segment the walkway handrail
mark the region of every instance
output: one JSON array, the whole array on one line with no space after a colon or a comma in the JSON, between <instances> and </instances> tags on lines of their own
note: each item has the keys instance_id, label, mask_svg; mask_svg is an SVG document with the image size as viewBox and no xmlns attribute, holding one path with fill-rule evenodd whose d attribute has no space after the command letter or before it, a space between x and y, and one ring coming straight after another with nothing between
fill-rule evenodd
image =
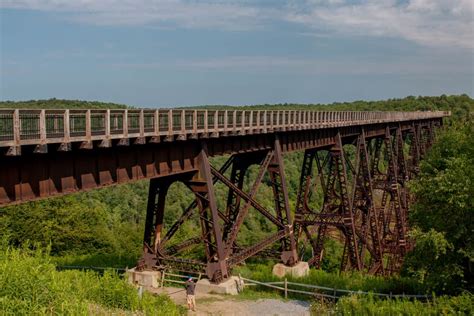
<instances>
[{"instance_id":1,"label":"walkway handrail","mask_svg":"<svg viewBox=\"0 0 474 316\"><path fill-rule=\"evenodd\" d=\"M181 136L177 139L186 139L186 135L192 135L204 137L216 137L222 134L237 135L293 130L299 130L391 122L440 118L451 115L449 111L397 112L329 111L263 110L205 110L167 109L64 109L57 110L51 109L0 109L0 147L53 143L88 142L95 140L108 140L122 138L136 138L165 136L172 140L175 135Z\"/></svg>"},{"instance_id":2,"label":"walkway handrail","mask_svg":"<svg viewBox=\"0 0 474 316\"><path fill-rule=\"evenodd\" d=\"M429 295L397 294L391 294L363 291L359 290L357 291L344 289L340 289L309 284L290 282L286 278L282 281L263 282L243 277L239 274L239 279L245 282L245 285L258 285L274 289L283 291L286 298L289 293L294 293L333 299L338 299L346 294L369 295L388 298L398 298L421 299L428 300L433 297ZM115 268L88 266L58 266L57 270L68 270L72 269L81 270L91 270L98 271L113 270L123 273L127 271L127 268ZM165 277L169 276L184 280L189 278L189 273L184 275L168 272L162 269L161 274L160 286L163 287L165 282L183 284L186 282ZM291 285L309 289L322 290L333 294L328 294L317 292L313 292L289 288ZM198 273L198 277L191 277L197 281L201 279L202 275ZM346 293L339 296L337 293Z\"/></svg>"},{"instance_id":3,"label":"walkway handrail","mask_svg":"<svg viewBox=\"0 0 474 316\"><path fill-rule=\"evenodd\" d=\"M395 298L422 299L427 300L433 298L429 295L398 294L388 294L384 293L370 292L358 290L358 291L342 289L333 288L308 284L302 283L289 282L285 277L285 281L277 282L263 282L250 279L239 276L242 280L251 284L254 284L274 289L281 290L285 292L285 297L287 297L287 293L295 293L308 295L322 297L326 298L337 299L346 294L369 295L378 296L376 297ZM332 294L328 294L317 292L313 292L289 288L290 285L296 286L309 289L320 290L333 293ZM275 285L284 285L284 287L280 287ZM337 293L345 293L341 295Z\"/></svg>"}]
</instances>

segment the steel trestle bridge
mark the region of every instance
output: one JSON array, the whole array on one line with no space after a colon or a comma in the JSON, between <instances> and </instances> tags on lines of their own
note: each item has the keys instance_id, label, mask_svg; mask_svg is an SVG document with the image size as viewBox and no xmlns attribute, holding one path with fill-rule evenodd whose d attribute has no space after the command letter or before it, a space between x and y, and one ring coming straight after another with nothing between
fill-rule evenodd
<instances>
[{"instance_id":1,"label":"steel trestle bridge","mask_svg":"<svg viewBox=\"0 0 474 316\"><path fill-rule=\"evenodd\" d=\"M305 245L311 245L312 255L307 262L312 266L320 267L324 254L324 242L329 238L337 238L345 245L340 269L364 270L368 273L386 275L399 271L404 255L413 245L407 236L410 196L405 184L418 173L419 163L434 140L435 132L449 112L372 112L324 111L170 110L132 109L39 110L0 109L0 206L8 205L144 179L151 179L146 214L143 254L138 264L138 269L151 269L168 266L185 271L203 272L216 283L229 277L234 266L255 255L277 256L284 265L292 266L299 262ZM170 227L164 227L163 220L166 209L166 196L170 186L177 181L184 183L196 197ZM292 151L304 151L295 210L290 209L283 155ZM251 245L239 245L238 235L244 222L251 212L259 213L274 229L267 236ZM184 240L176 238L178 230L194 217L200 223L200 233ZM257 200L257 192L263 181L272 188L274 207L265 206ZM215 189L217 181L226 187L225 209L219 209ZM259 166L256 177L248 189L244 189L244 178L253 164ZM202 259L191 259L184 253L196 246L204 247ZM209 157L229 155L228 160L218 169L210 164ZM322 206L316 207L314 201L316 185L323 194ZM348 158L348 147L356 155L354 160Z\"/></svg>"}]
</instances>

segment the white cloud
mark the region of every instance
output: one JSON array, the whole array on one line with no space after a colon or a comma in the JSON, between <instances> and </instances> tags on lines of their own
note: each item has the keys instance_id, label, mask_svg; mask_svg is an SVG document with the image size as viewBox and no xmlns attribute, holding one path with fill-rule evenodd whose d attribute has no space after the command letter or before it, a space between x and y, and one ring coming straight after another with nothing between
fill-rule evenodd
<instances>
[{"instance_id":1,"label":"white cloud","mask_svg":"<svg viewBox=\"0 0 474 316\"><path fill-rule=\"evenodd\" d=\"M405 1L385 0L338 1L333 0L308 0L303 3L293 4L292 11L287 14L285 18L289 21L300 23L316 30L327 30L346 35L384 36L403 39L430 46L451 46L473 48L474 44L474 0L409 0Z\"/></svg>"},{"instance_id":2,"label":"white cloud","mask_svg":"<svg viewBox=\"0 0 474 316\"><path fill-rule=\"evenodd\" d=\"M69 17L76 21L98 25L155 25L167 27L200 28L248 29L257 25L260 17L263 16L257 7L249 6L242 2L236 1L228 1L208 0L204 1L186 0L2 0L1 6L7 8L25 9L69 13Z\"/></svg>"},{"instance_id":3,"label":"white cloud","mask_svg":"<svg viewBox=\"0 0 474 316\"><path fill-rule=\"evenodd\" d=\"M250 30L277 22L285 21L303 25L313 32L320 34L401 38L426 46L474 48L474 0L282 0L273 2L242 0L70 0L0 0L0 7L58 12L67 18L78 22L99 25L148 25L160 27L185 28L205 28L235 30Z\"/></svg>"},{"instance_id":4,"label":"white cloud","mask_svg":"<svg viewBox=\"0 0 474 316\"><path fill-rule=\"evenodd\" d=\"M265 56L230 56L226 57L202 59L169 61L169 62L160 61L140 63L120 63L110 64L115 68L127 68L144 70L169 69L180 69L186 71L220 71L240 73L291 73L311 75L341 74L346 75L424 75L469 74L469 69L454 61L450 63L445 61L439 56L402 58L392 61L375 61L368 58L364 60L354 60L350 58L312 58Z\"/></svg>"}]
</instances>

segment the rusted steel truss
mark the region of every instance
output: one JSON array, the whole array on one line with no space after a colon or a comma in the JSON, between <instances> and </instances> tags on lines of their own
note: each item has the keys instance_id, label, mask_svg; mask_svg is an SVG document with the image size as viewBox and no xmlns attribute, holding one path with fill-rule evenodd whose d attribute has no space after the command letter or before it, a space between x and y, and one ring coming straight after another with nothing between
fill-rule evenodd
<instances>
[{"instance_id":1,"label":"rusted steel truss","mask_svg":"<svg viewBox=\"0 0 474 316\"><path fill-rule=\"evenodd\" d=\"M311 245L312 256L307 262L312 266L320 268L324 257L324 245L327 238L339 238L344 247L341 263L341 270L359 270L374 274L388 275L399 270L404 256L411 246L406 234L408 228L407 217L410 198L405 183L417 174L419 162L433 141L435 124L414 124L411 128L393 125L386 127L385 133L374 134L367 133L362 126L357 132L343 138L340 132L335 132L331 145L305 149L297 198L294 224L291 215L282 156L282 150L278 136L274 138L273 145L254 151L234 153L218 170L209 163L206 142L201 143L194 167L187 172L151 179L150 183L145 230L143 255L138 265L138 269L154 269L162 267L171 267L184 271L205 273L213 282L219 282L229 277L234 266L253 256L279 257L282 263L292 267L304 255L305 245ZM176 181L184 183L195 196L195 200L171 226L165 228L163 222L168 188ZM239 245L239 233L250 212L258 213L275 228L258 242L245 246ZM273 209L263 206L257 199L258 189L264 180L272 189L274 201ZM197 219L201 230L199 235L176 238L176 234L180 228L193 218ZM218 183L226 188L225 208L219 209L214 186ZM244 185L251 166L259 165L253 183ZM186 255L189 250L203 246L202 257ZM323 197L319 206L315 201L320 191ZM319 191L314 190L317 185L321 187Z\"/></svg>"},{"instance_id":2,"label":"rusted steel truss","mask_svg":"<svg viewBox=\"0 0 474 316\"><path fill-rule=\"evenodd\" d=\"M339 233L339 240L345 245L341 261L341 270L349 269L366 271L373 274L390 274L399 271L406 252L413 246L407 238L408 223L407 219L410 197L405 183L417 174L419 162L433 142L435 124L424 126L414 124L412 129L403 131L401 127L387 127L384 136L368 138L362 127L359 134L350 142L343 143L339 134L334 145L324 149L307 149L304 154L295 214L295 235L300 245L300 257L303 257L305 240L311 245L312 255L308 262L312 266L320 269L324 255L324 243L329 238L335 238ZM319 208L312 197L317 185L321 186L323 200ZM346 147L354 144L354 164L349 160Z\"/></svg>"},{"instance_id":3,"label":"rusted steel truss","mask_svg":"<svg viewBox=\"0 0 474 316\"><path fill-rule=\"evenodd\" d=\"M150 185L145 228L143 255L138 265L138 269L150 269L165 266L170 266L184 271L205 273L212 281L219 282L229 277L232 267L259 253L270 255L275 252L269 247L279 242L278 251L282 262L287 265L294 265L298 260L295 237L294 238L280 142L277 136L272 148L254 152L233 154L218 171L209 162L205 142L198 157L197 171L167 177L151 179ZM184 183L195 194L195 200L183 213L180 218L165 231L163 225L166 195L170 185L177 181ZM245 219L251 210L259 213L274 226L274 230L261 240L249 246L238 246L238 236ZM197 214L202 234L177 242L172 242L173 237L182 225ZM266 173L273 191L275 204L274 209L267 209L256 200L256 195ZM219 210L214 187L217 182L224 185L228 191L225 210ZM198 245L204 246L205 257L198 259L191 259L181 255L183 251ZM251 165L260 165L256 177L247 193L244 189L244 179ZM230 169L230 177L226 175Z\"/></svg>"}]
</instances>

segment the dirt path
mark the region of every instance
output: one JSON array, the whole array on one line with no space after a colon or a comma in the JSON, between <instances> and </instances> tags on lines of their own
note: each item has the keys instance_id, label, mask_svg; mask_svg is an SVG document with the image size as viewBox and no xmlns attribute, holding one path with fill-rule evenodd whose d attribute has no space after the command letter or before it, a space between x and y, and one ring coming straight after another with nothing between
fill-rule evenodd
<instances>
[{"instance_id":1,"label":"dirt path","mask_svg":"<svg viewBox=\"0 0 474 316\"><path fill-rule=\"evenodd\" d=\"M297 316L310 315L309 310L309 303L305 302L292 300L286 301L275 299L244 300L234 297L226 295L210 294L204 294L198 293L196 297L197 312L188 312L188 315L250 315L262 316L271 315L292 315ZM167 288L150 291L154 293L167 293L175 303L181 305L186 306L186 301L185 292L180 288L165 287Z\"/></svg>"}]
</instances>

